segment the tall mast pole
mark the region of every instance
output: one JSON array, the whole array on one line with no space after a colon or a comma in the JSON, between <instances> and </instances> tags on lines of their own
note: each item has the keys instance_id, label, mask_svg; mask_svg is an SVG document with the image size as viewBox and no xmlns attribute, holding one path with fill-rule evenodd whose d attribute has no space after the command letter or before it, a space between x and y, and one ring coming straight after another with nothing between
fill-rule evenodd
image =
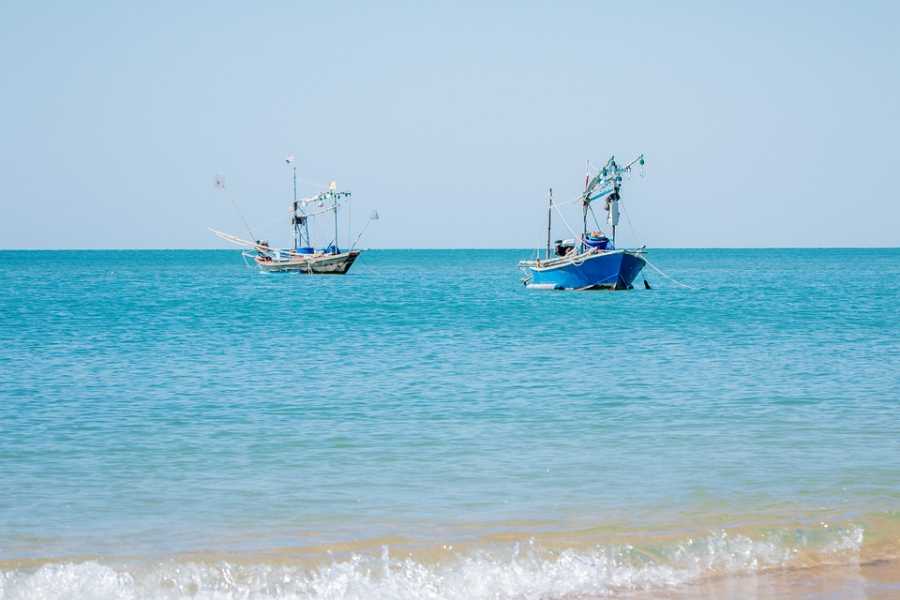
<instances>
[{"instance_id":1,"label":"tall mast pole","mask_svg":"<svg viewBox=\"0 0 900 600\"><path fill-rule=\"evenodd\" d=\"M617 181L614 185L613 191L609 197L609 209L608 222L611 226L611 239L613 244L615 245L616 231L619 219L619 215L620 185Z\"/></svg>"},{"instance_id":2,"label":"tall mast pole","mask_svg":"<svg viewBox=\"0 0 900 600\"><path fill-rule=\"evenodd\" d=\"M579 251L584 252L586 248L584 239L585 240L587 229L587 216L589 205L589 193L590 171L590 163L589 159L586 163L585 188L583 200L583 229L579 247L580 247Z\"/></svg>"},{"instance_id":3,"label":"tall mast pole","mask_svg":"<svg viewBox=\"0 0 900 600\"><path fill-rule=\"evenodd\" d=\"M309 232L309 217L304 215L303 224L303 229L305 234L306 240L306 246L312 247L312 243Z\"/></svg>"},{"instance_id":4,"label":"tall mast pole","mask_svg":"<svg viewBox=\"0 0 900 600\"><path fill-rule=\"evenodd\" d=\"M292 165L292 178L293 200L293 206L295 214L295 220L296 222L297 199L297 172L296 165ZM294 249L300 246L303 240L298 240L299 228L298 224L294 223Z\"/></svg>"},{"instance_id":5,"label":"tall mast pole","mask_svg":"<svg viewBox=\"0 0 900 600\"><path fill-rule=\"evenodd\" d=\"M547 240L546 253L545 257L548 261L550 257L551 243L551 229L552 213L553 203L552 192L552 188L550 188L549 191L548 219L547 230Z\"/></svg>"},{"instance_id":6,"label":"tall mast pole","mask_svg":"<svg viewBox=\"0 0 900 600\"><path fill-rule=\"evenodd\" d=\"M334 243L335 253L339 253L338 246L338 209L337 196L334 190L331 190L331 194L333 203L334 213L334 224L335 228L334 239Z\"/></svg>"},{"instance_id":7,"label":"tall mast pole","mask_svg":"<svg viewBox=\"0 0 900 600\"><path fill-rule=\"evenodd\" d=\"M615 247L616 239L616 230L618 218L618 211L619 187L617 184L614 189L614 195L613 206L611 206L612 226L612 242Z\"/></svg>"},{"instance_id":8,"label":"tall mast pole","mask_svg":"<svg viewBox=\"0 0 900 600\"><path fill-rule=\"evenodd\" d=\"M584 252L586 247L585 245L585 241L587 230L587 217L589 206L588 200L586 196L583 202L583 230L580 242L580 252Z\"/></svg>"}]
</instances>

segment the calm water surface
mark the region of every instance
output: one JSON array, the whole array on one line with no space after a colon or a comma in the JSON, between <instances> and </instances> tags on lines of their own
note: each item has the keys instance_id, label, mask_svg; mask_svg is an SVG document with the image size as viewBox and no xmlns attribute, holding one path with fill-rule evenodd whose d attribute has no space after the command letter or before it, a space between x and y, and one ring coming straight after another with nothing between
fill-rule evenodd
<instances>
[{"instance_id":1,"label":"calm water surface","mask_svg":"<svg viewBox=\"0 0 900 600\"><path fill-rule=\"evenodd\" d=\"M653 289L618 293L555 293L523 290L515 264L527 251L369 251L345 278L262 274L247 269L234 251L0 252L0 560L10 564L0 579L0 597L27 597L41 568L21 566L32 558L52 569L97 567L145 581L148 598L168 596L135 574L158 561L195 565L195 556L215 552L267 565L267 554L302 551L314 562L327 555L331 570L385 551L420 551L425 572L464 579L464 565L509 567L498 547L532 539L553 557L531 556L535 569L564 569L559 552L580 552L581 562L607 556L607 575L618 566L680 568L685 555L706 557L710 571L748 570L742 562L720 566L713 546L721 541L723 556L747 555L765 564L789 564L792 554L866 553L900 546L900 250L658 250L648 255L655 264L696 289L684 289L647 270ZM574 592L529 580L523 589L551 595ZM647 542L652 559L621 555L622 549ZM451 560L436 555L451 545L464 549ZM325 583L338 575L316 571Z\"/></svg>"}]
</instances>

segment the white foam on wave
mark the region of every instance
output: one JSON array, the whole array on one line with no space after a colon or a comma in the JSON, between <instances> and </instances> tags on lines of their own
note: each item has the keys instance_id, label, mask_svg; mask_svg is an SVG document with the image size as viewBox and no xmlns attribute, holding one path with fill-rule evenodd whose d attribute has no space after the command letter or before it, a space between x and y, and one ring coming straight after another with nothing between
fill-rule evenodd
<instances>
[{"instance_id":1,"label":"white foam on wave","mask_svg":"<svg viewBox=\"0 0 900 600\"><path fill-rule=\"evenodd\" d=\"M676 586L710 576L754 572L764 569L803 564L798 557L815 557L817 562L841 562L857 558L863 542L863 528L853 527L828 531L828 536L813 543L803 532L776 532L758 539L720 532L698 539L690 539L652 552L628 546L597 547L589 551L548 552L529 543L523 550L517 546L504 553L478 552L431 565L408 559L391 559L386 548L381 556L356 556L312 569L281 563L239 564L165 561L156 563L106 564L95 562L47 564L36 569L19 569L0 572L0 600L128 600L192 598L199 600L373 600L540 599L605 596L615 592Z\"/></svg>"}]
</instances>

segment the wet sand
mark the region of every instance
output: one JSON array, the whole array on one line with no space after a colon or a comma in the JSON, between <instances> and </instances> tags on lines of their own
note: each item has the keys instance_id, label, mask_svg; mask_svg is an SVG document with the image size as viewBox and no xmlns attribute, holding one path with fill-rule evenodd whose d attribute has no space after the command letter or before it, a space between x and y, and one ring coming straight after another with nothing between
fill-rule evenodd
<instances>
[{"instance_id":1,"label":"wet sand","mask_svg":"<svg viewBox=\"0 0 900 600\"><path fill-rule=\"evenodd\" d=\"M826 566L797 569L777 569L751 574L733 575L709 579L669 589L656 589L612 596L630 600L718 600L727 598L742 599L819 600L900 600L900 560L878 560L856 565Z\"/></svg>"}]
</instances>

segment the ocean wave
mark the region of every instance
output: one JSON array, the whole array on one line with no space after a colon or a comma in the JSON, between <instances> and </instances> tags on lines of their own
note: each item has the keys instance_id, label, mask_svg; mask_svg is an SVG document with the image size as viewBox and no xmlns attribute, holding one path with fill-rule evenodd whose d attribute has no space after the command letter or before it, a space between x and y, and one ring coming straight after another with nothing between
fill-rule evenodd
<instances>
[{"instance_id":1,"label":"ocean wave","mask_svg":"<svg viewBox=\"0 0 900 600\"><path fill-rule=\"evenodd\" d=\"M379 556L357 555L311 567L284 560L253 561L241 560L199 561L195 560L47 562L39 566L19 566L0 570L0 600L127 600L192 598L202 600L254 599L357 600L553 599L602 597L619 592L668 588L719 576L859 561L864 535L861 526L807 530L778 530L754 536L718 531L705 536L652 546L598 546L585 550L550 550L532 542L501 549L475 551L434 562L392 557L386 547Z\"/></svg>"}]
</instances>

